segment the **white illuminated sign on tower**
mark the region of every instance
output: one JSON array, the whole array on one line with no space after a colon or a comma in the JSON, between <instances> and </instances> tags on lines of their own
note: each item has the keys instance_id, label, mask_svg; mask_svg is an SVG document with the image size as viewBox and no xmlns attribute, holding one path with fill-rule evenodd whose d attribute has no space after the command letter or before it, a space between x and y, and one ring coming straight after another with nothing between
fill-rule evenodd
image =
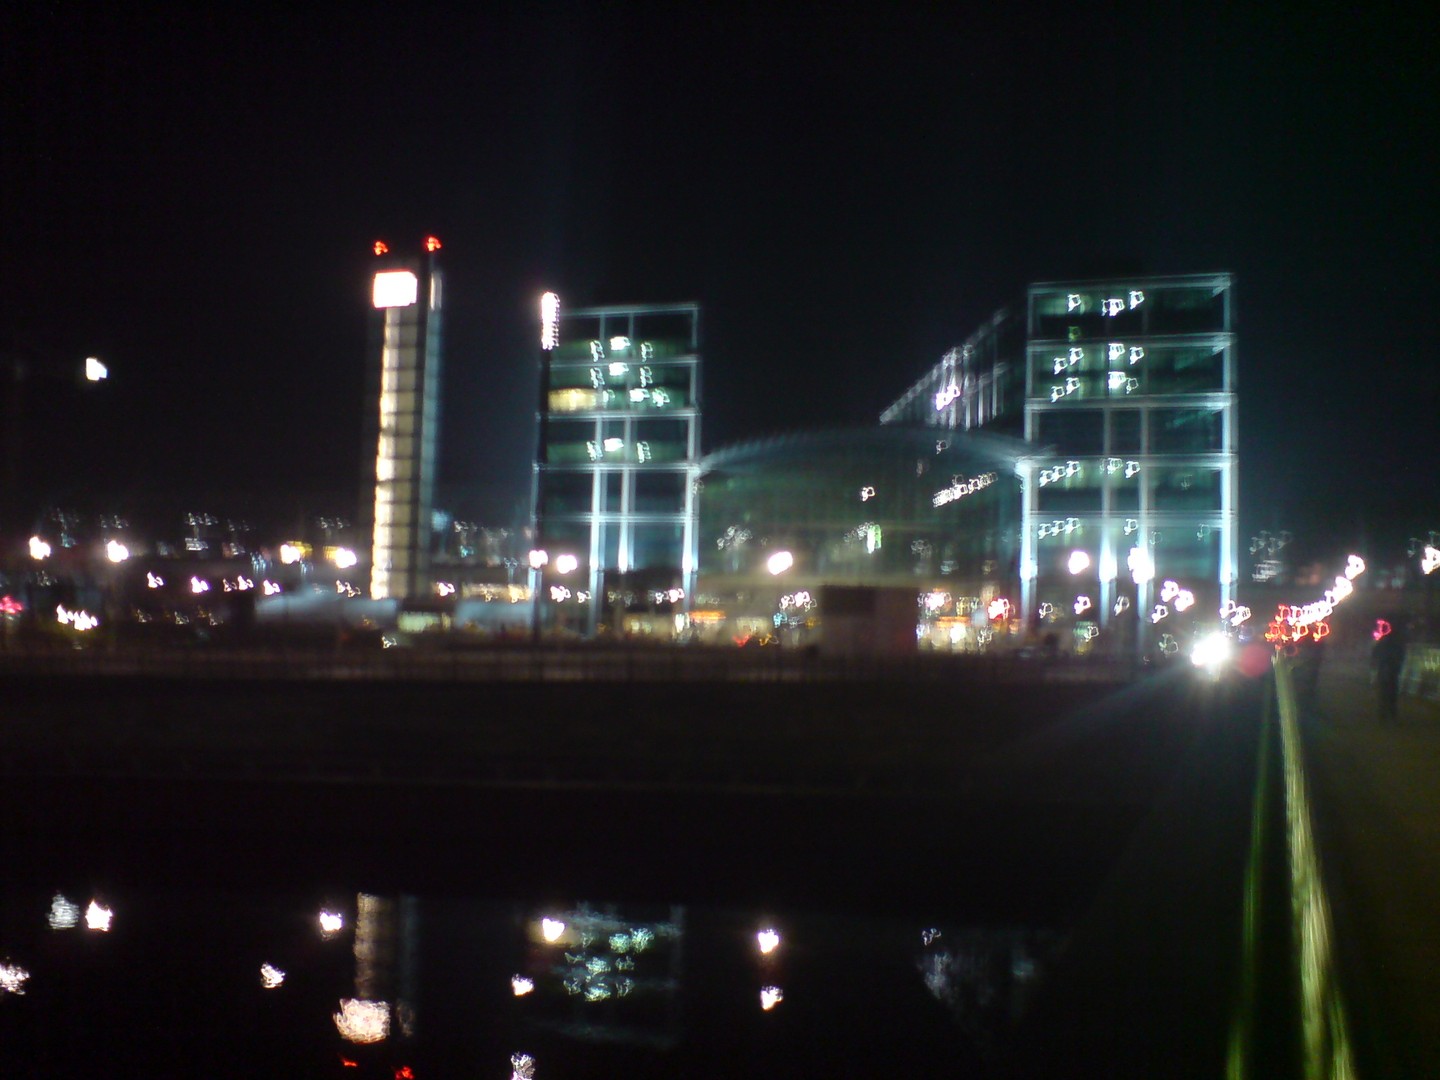
<instances>
[{"instance_id":1,"label":"white illuminated sign on tower","mask_svg":"<svg viewBox=\"0 0 1440 1080\"><path fill-rule=\"evenodd\" d=\"M373 306L378 309L409 306L415 304L418 298L418 278L413 272L406 270L376 272L373 285Z\"/></svg>"},{"instance_id":2,"label":"white illuminated sign on tower","mask_svg":"<svg viewBox=\"0 0 1440 1080\"><path fill-rule=\"evenodd\" d=\"M552 350L558 346L558 332L559 298L555 292L546 292L541 298L542 332L541 344L544 350Z\"/></svg>"}]
</instances>

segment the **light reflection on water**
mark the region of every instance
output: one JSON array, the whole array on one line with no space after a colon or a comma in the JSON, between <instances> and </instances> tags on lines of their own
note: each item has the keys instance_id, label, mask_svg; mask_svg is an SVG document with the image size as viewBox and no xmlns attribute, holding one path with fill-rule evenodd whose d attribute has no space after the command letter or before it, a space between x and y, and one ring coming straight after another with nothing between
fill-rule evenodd
<instances>
[{"instance_id":1,"label":"light reflection on water","mask_svg":"<svg viewBox=\"0 0 1440 1080\"><path fill-rule=\"evenodd\" d=\"M762 914L704 907L576 904L541 908L505 902L356 893L348 900L246 893L193 895L162 891L112 895L123 917L108 934L65 934L74 904L61 894L0 892L0 1075L25 1066L49 1075L96 1068L116 1076L160 1053L202 1069L218 1052L237 1072L299 1066L299 1075L411 1076L457 1075L538 1078L724 1073L738 1076L789 1068L807 1074L954 1066L979 1071L997 1062L1061 941L1056 932L800 912ZM88 1020L77 1038L71 1021L83 1001Z\"/></svg>"}]
</instances>

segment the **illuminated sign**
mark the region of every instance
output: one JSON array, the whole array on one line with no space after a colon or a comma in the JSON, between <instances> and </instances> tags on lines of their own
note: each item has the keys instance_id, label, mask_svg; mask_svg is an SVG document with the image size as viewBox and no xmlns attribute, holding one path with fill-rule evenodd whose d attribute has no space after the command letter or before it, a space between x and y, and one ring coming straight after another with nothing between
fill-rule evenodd
<instances>
[{"instance_id":1,"label":"illuminated sign","mask_svg":"<svg viewBox=\"0 0 1440 1080\"><path fill-rule=\"evenodd\" d=\"M417 303L418 293L418 279L413 272L407 270L381 271L375 275L373 285L373 306L378 309L409 306Z\"/></svg>"}]
</instances>

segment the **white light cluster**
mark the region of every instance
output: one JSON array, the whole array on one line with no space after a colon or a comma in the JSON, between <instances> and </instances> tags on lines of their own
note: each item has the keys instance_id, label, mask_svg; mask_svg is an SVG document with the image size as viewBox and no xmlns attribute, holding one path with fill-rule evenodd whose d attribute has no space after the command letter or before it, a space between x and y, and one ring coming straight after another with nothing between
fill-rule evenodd
<instances>
[{"instance_id":1,"label":"white light cluster","mask_svg":"<svg viewBox=\"0 0 1440 1080\"><path fill-rule=\"evenodd\" d=\"M988 617L993 620L1008 618L1013 610L1011 603L1007 598L997 598L989 602L987 609Z\"/></svg>"},{"instance_id":2,"label":"white light cluster","mask_svg":"<svg viewBox=\"0 0 1440 1080\"><path fill-rule=\"evenodd\" d=\"M1112 392L1122 392L1130 395L1139 389L1140 384L1137 378L1127 376L1123 370L1111 370L1108 374L1108 390Z\"/></svg>"},{"instance_id":3,"label":"white light cluster","mask_svg":"<svg viewBox=\"0 0 1440 1080\"><path fill-rule=\"evenodd\" d=\"M558 345L558 323L560 302L557 294L553 292L547 292L542 295L541 302L542 332L541 339L542 349L547 351L555 349Z\"/></svg>"},{"instance_id":4,"label":"white light cluster","mask_svg":"<svg viewBox=\"0 0 1440 1080\"><path fill-rule=\"evenodd\" d=\"M525 1053L515 1053L510 1056L512 1071L511 1080L535 1080L535 1060L532 1055Z\"/></svg>"},{"instance_id":5,"label":"white light cluster","mask_svg":"<svg viewBox=\"0 0 1440 1080\"><path fill-rule=\"evenodd\" d=\"M1222 621L1233 627L1237 627L1251 618L1252 614L1250 607L1236 604L1233 600L1225 603L1219 610L1219 616Z\"/></svg>"},{"instance_id":6,"label":"white light cluster","mask_svg":"<svg viewBox=\"0 0 1440 1080\"><path fill-rule=\"evenodd\" d=\"M106 542L106 554L109 561L117 564L126 560L130 557L129 549L124 544L112 539Z\"/></svg>"},{"instance_id":7,"label":"white light cluster","mask_svg":"<svg viewBox=\"0 0 1440 1080\"><path fill-rule=\"evenodd\" d=\"M769 1011L782 1002L784 997L783 990L776 986L765 986L760 989L760 1001L762 1010Z\"/></svg>"},{"instance_id":8,"label":"white light cluster","mask_svg":"<svg viewBox=\"0 0 1440 1080\"><path fill-rule=\"evenodd\" d=\"M1065 379L1064 384L1052 386L1049 399L1052 403L1057 402L1064 397L1077 392L1080 387L1080 378L1071 376Z\"/></svg>"},{"instance_id":9,"label":"white light cluster","mask_svg":"<svg viewBox=\"0 0 1440 1080\"><path fill-rule=\"evenodd\" d=\"M1092 602L1089 596L1081 595L1076 597L1073 606L1074 614L1078 616L1083 614L1092 608Z\"/></svg>"},{"instance_id":10,"label":"white light cluster","mask_svg":"<svg viewBox=\"0 0 1440 1080\"><path fill-rule=\"evenodd\" d=\"M281 969L267 962L261 965L260 974L262 987L266 989L276 989L282 985L286 977L286 973Z\"/></svg>"},{"instance_id":11,"label":"white light cluster","mask_svg":"<svg viewBox=\"0 0 1440 1080\"><path fill-rule=\"evenodd\" d=\"M1084 360L1084 348L1079 346L1071 346L1065 356L1058 356L1053 359L1052 368L1052 374L1061 375Z\"/></svg>"},{"instance_id":12,"label":"white light cluster","mask_svg":"<svg viewBox=\"0 0 1440 1080\"><path fill-rule=\"evenodd\" d=\"M1128 309L1132 310L1144 302L1145 297L1142 290L1131 290L1128 295L1128 306L1125 298L1108 298L1102 301L1102 314L1108 317L1113 317Z\"/></svg>"},{"instance_id":13,"label":"white light cluster","mask_svg":"<svg viewBox=\"0 0 1440 1080\"><path fill-rule=\"evenodd\" d=\"M1145 549L1137 547L1131 549L1127 557L1127 567L1131 572L1132 580L1135 584L1140 585L1153 580L1155 569L1153 559Z\"/></svg>"},{"instance_id":14,"label":"white light cluster","mask_svg":"<svg viewBox=\"0 0 1440 1080\"><path fill-rule=\"evenodd\" d=\"M867 501L872 498L876 497L876 489L872 486L863 486L860 490L860 498L862 502Z\"/></svg>"},{"instance_id":15,"label":"white light cluster","mask_svg":"<svg viewBox=\"0 0 1440 1080\"><path fill-rule=\"evenodd\" d=\"M30 557L37 561L42 561L50 556L52 552L51 545L37 536L32 536L29 540L28 544Z\"/></svg>"},{"instance_id":16,"label":"white light cluster","mask_svg":"<svg viewBox=\"0 0 1440 1080\"><path fill-rule=\"evenodd\" d=\"M83 610L70 611L62 605L57 605L57 621L63 625L68 625L81 632L85 632L96 628L99 624L98 618Z\"/></svg>"},{"instance_id":17,"label":"white light cluster","mask_svg":"<svg viewBox=\"0 0 1440 1080\"><path fill-rule=\"evenodd\" d=\"M1071 517L1064 519L1059 519L1041 524L1038 529L1038 538L1043 539L1050 536L1070 535L1081 530L1082 526L1078 518Z\"/></svg>"},{"instance_id":18,"label":"white light cluster","mask_svg":"<svg viewBox=\"0 0 1440 1080\"><path fill-rule=\"evenodd\" d=\"M61 894L57 893L52 900L51 908L47 916L47 922L51 929L57 930L74 928L78 924L81 914L81 910L78 905L70 901Z\"/></svg>"},{"instance_id":19,"label":"white light cluster","mask_svg":"<svg viewBox=\"0 0 1440 1080\"><path fill-rule=\"evenodd\" d=\"M517 974L511 977L510 983L513 995L517 997L525 996L534 991L535 985L532 979Z\"/></svg>"},{"instance_id":20,"label":"white light cluster","mask_svg":"<svg viewBox=\"0 0 1440 1080\"><path fill-rule=\"evenodd\" d=\"M1051 468L1039 470L1039 483L1041 487L1068 478L1082 475L1083 469L1079 461L1071 460Z\"/></svg>"},{"instance_id":21,"label":"white light cluster","mask_svg":"<svg viewBox=\"0 0 1440 1080\"><path fill-rule=\"evenodd\" d=\"M950 503L982 490L994 483L999 478L995 472L988 472L977 476L969 478L955 477L949 486L935 493L932 500L932 506L939 507Z\"/></svg>"},{"instance_id":22,"label":"white light cluster","mask_svg":"<svg viewBox=\"0 0 1440 1080\"><path fill-rule=\"evenodd\" d=\"M947 387L936 393L934 400L936 411L941 411L950 405L961 396L961 390L953 379Z\"/></svg>"},{"instance_id":23,"label":"white light cluster","mask_svg":"<svg viewBox=\"0 0 1440 1080\"><path fill-rule=\"evenodd\" d=\"M1137 475L1141 467L1137 460L1128 460L1117 458L1107 458L1104 465L1107 475L1123 471L1124 478L1128 479ZM1127 518L1127 523L1134 520Z\"/></svg>"},{"instance_id":24,"label":"white light cluster","mask_svg":"<svg viewBox=\"0 0 1440 1080\"><path fill-rule=\"evenodd\" d=\"M24 986L31 976L29 971L18 965L3 962L0 966L0 993L10 993L19 996L26 994Z\"/></svg>"},{"instance_id":25,"label":"white light cluster","mask_svg":"<svg viewBox=\"0 0 1440 1080\"><path fill-rule=\"evenodd\" d=\"M388 1037L390 1028L390 1005L382 1001L367 1001L346 998L340 1001L340 1011L333 1015L333 1020L340 1035L349 1041L358 1044L370 1044L382 1041Z\"/></svg>"}]
</instances>

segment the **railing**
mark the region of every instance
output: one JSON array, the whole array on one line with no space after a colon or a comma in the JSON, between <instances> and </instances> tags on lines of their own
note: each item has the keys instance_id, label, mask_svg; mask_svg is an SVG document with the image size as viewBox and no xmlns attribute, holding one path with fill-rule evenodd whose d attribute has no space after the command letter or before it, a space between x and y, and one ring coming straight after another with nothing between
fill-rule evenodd
<instances>
[{"instance_id":1,"label":"railing","mask_svg":"<svg viewBox=\"0 0 1440 1080\"><path fill-rule=\"evenodd\" d=\"M1002 655L837 656L785 648L715 649L692 647L502 647L455 649L399 648L380 650L293 648L266 645L180 648L0 649L0 674L17 676L380 681L464 682L587 681L612 682L804 682L923 681L937 683L1123 683L1136 676L1131 662L1097 658L1048 659Z\"/></svg>"}]
</instances>

